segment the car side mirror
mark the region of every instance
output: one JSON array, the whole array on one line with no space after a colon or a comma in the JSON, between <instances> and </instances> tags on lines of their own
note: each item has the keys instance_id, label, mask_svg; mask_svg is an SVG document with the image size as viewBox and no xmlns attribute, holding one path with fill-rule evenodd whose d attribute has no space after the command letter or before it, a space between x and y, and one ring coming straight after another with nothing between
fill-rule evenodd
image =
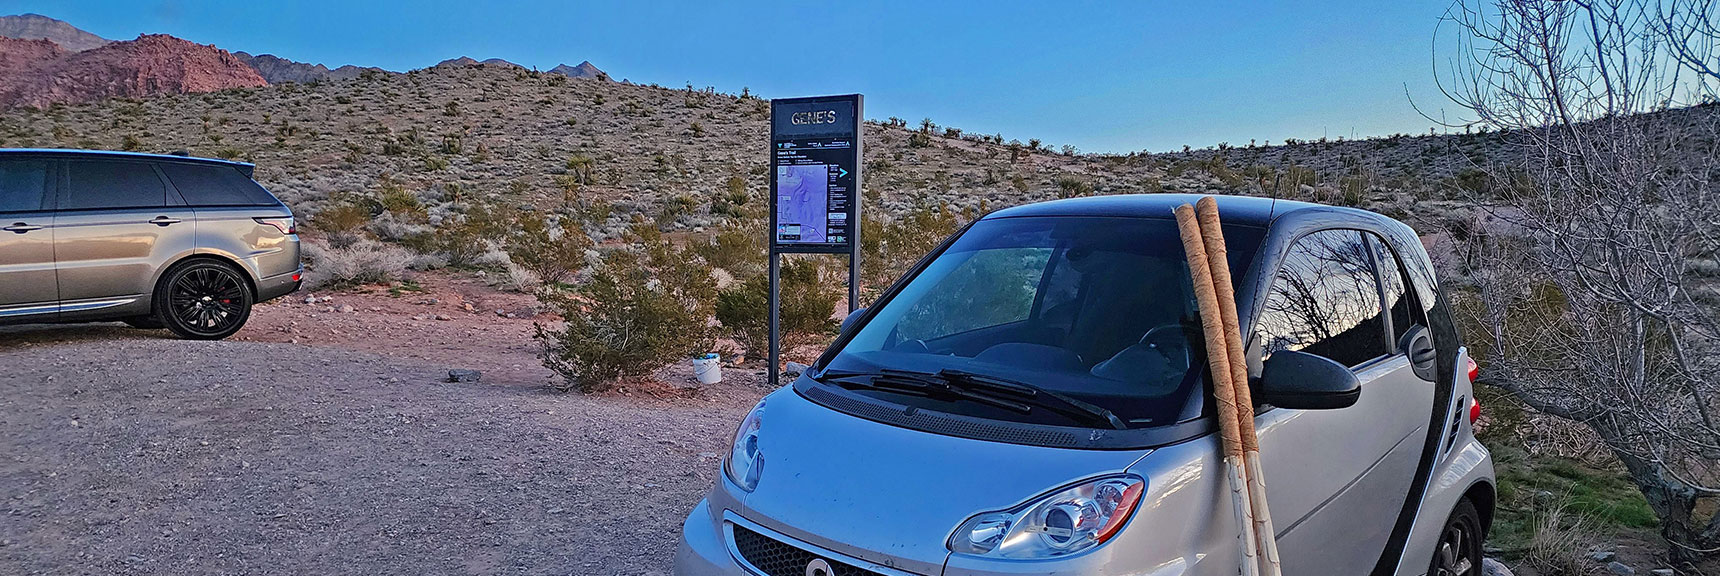
<instances>
[{"instance_id":1,"label":"car side mirror","mask_svg":"<svg viewBox=\"0 0 1720 576\"><path fill-rule=\"evenodd\" d=\"M1433 382L1437 380L1436 373L1437 352L1434 346L1432 337L1428 328L1424 326L1413 326L1399 339L1399 350L1407 355L1411 365L1413 373L1424 381Z\"/></svg>"},{"instance_id":2,"label":"car side mirror","mask_svg":"<svg viewBox=\"0 0 1720 576\"><path fill-rule=\"evenodd\" d=\"M846 316L840 325L840 332L846 334L858 321L866 312L867 308L858 308Z\"/></svg>"},{"instance_id":3,"label":"car side mirror","mask_svg":"<svg viewBox=\"0 0 1720 576\"><path fill-rule=\"evenodd\" d=\"M1349 407L1356 403L1361 393L1360 381L1350 369L1330 359L1300 351L1284 350L1273 353L1264 363L1257 398L1261 402L1284 408L1297 409L1332 409Z\"/></svg>"}]
</instances>

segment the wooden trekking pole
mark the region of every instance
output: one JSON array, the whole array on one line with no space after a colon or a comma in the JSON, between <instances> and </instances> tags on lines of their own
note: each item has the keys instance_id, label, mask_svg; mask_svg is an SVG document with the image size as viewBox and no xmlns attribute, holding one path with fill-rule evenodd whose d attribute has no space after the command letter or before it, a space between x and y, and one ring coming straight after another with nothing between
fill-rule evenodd
<instances>
[{"instance_id":1,"label":"wooden trekking pole","mask_svg":"<svg viewBox=\"0 0 1720 576\"><path fill-rule=\"evenodd\" d=\"M1174 210L1187 258L1204 334L1209 368L1212 375L1214 394L1227 479L1239 532L1238 538L1241 551L1241 575L1258 576L1257 546L1247 483L1228 348L1225 341L1223 321L1200 226L1194 207L1184 204Z\"/></svg>"},{"instance_id":2,"label":"wooden trekking pole","mask_svg":"<svg viewBox=\"0 0 1720 576\"><path fill-rule=\"evenodd\" d=\"M1215 200L1209 196L1197 200L1196 209L1224 330L1225 342L1237 411L1238 427L1244 462L1255 534L1259 544L1262 576L1279 576L1281 572L1273 525L1267 503L1263 470L1261 465L1245 356L1236 307L1235 291L1228 265L1228 258Z\"/></svg>"}]
</instances>

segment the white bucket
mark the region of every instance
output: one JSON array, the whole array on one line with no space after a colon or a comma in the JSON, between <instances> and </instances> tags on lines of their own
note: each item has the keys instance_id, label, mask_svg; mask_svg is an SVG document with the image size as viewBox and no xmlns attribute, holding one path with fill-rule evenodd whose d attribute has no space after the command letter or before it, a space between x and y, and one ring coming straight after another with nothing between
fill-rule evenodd
<instances>
[{"instance_id":1,"label":"white bucket","mask_svg":"<svg viewBox=\"0 0 1720 576\"><path fill-rule=\"evenodd\" d=\"M722 379L720 356L715 353L709 353L699 357L695 357L692 361L693 370L699 382L706 385L719 383Z\"/></svg>"}]
</instances>

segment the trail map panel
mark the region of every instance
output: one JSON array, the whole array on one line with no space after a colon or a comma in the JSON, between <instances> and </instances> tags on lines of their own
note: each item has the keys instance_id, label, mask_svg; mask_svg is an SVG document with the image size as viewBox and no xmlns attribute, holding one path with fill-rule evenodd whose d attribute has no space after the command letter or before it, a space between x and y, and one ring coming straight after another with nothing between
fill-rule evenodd
<instances>
[{"instance_id":1,"label":"trail map panel","mask_svg":"<svg viewBox=\"0 0 1720 576\"><path fill-rule=\"evenodd\" d=\"M851 252L858 221L861 101L859 95L772 100L772 165L771 226L773 247L785 252Z\"/></svg>"}]
</instances>

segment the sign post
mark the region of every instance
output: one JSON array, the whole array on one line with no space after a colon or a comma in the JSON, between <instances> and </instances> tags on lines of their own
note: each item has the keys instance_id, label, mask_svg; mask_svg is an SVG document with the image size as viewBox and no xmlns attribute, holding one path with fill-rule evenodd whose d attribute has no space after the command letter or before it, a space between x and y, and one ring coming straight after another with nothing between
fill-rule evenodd
<instances>
[{"instance_id":1,"label":"sign post","mask_svg":"<svg viewBox=\"0 0 1720 576\"><path fill-rule=\"evenodd\" d=\"M861 94L771 100L771 155L769 271L769 383L776 388L780 372L779 287L780 255L801 253L848 255L848 308L851 313L857 307L860 246L860 205L862 178L863 118Z\"/></svg>"}]
</instances>

